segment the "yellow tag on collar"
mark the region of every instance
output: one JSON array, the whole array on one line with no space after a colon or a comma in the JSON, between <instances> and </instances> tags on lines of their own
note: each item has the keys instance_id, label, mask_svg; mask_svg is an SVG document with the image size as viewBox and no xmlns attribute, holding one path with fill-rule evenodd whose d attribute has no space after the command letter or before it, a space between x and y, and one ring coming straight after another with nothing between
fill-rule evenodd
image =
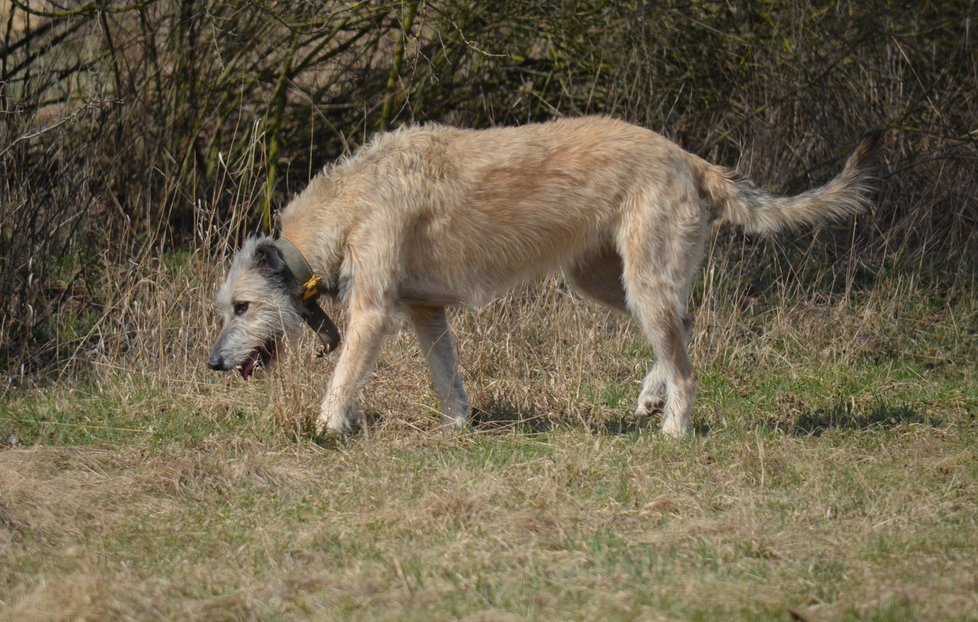
<instances>
[{"instance_id":1,"label":"yellow tag on collar","mask_svg":"<svg viewBox=\"0 0 978 622\"><path fill-rule=\"evenodd\" d=\"M313 275L304 283L300 287L300 292L304 299L312 298L318 295L318 288L322 280L317 275Z\"/></svg>"}]
</instances>

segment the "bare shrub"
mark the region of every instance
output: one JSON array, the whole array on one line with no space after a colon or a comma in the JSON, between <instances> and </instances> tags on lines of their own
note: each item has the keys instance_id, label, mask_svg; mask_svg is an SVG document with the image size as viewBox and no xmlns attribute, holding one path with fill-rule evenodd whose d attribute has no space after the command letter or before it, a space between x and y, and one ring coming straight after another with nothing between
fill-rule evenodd
<instances>
[{"instance_id":1,"label":"bare shrub","mask_svg":"<svg viewBox=\"0 0 978 622\"><path fill-rule=\"evenodd\" d=\"M885 11L859 3L736 6L719 2L552 3L535 0L501 3L460 0L362 3L261 0L239 3L168 0L63 3L16 0L0 3L4 39L0 79L0 286L3 290L0 351L8 382L96 357L142 356L161 363L192 350L209 315L207 282L217 261L248 231L273 226L272 212L325 163L359 145L374 131L406 123L438 121L479 127L593 113L619 116L665 133L705 158L731 165L786 193L827 180L865 129L890 127L877 209L854 225L826 229L818 234L758 241L721 229L697 300L711 304L848 295L891 272L911 272L952 294L973 281L978 177L976 135L978 75L973 6L923 3L911 11Z\"/></svg>"}]
</instances>

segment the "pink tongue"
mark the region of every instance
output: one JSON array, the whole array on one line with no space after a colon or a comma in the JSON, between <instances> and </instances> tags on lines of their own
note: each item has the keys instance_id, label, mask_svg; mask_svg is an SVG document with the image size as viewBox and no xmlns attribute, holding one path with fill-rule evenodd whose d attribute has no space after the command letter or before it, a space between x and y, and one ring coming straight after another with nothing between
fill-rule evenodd
<instances>
[{"instance_id":1,"label":"pink tongue","mask_svg":"<svg viewBox=\"0 0 978 622\"><path fill-rule=\"evenodd\" d=\"M253 357L249 357L242 365L239 371L241 375L244 380L248 380L255 367L256 363L256 359Z\"/></svg>"}]
</instances>

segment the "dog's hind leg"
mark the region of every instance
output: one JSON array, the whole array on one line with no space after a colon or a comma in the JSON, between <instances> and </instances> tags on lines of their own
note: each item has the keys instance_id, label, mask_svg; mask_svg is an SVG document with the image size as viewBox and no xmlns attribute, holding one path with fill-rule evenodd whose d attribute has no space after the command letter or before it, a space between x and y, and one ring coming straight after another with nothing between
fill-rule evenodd
<instances>
[{"instance_id":1,"label":"dog's hind leg","mask_svg":"<svg viewBox=\"0 0 978 622\"><path fill-rule=\"evenodd\" d=\"M643 416L648 416L662 411L666 398L667 377L666 370L660 361L656 360L643 382L643 388L638 399L636 414ZM683 342L688 345L689 334L692 324L691 317L683 314Z\"/></svg>"},{"instance_id":2,"label":"dog's hind leg","mask_svg":"<svg viewBox=\"0 0 978 622\"><path fill-rule=\"evenodd\" d=\"M444 307L436 307L417 305L406 306L406 311L418 338L420 347L426 356L435 390L442 403L443 425L447 430L460 430L467 427L469 404L461 376L458 371L456 354L450 327Z\"/></svg>"},{"instance_id":3,"label":"dog's hind leg","mask_svg":"<svg viewBox=\"0 0 978 622\"><path fill-rule=\"evenodd\" d=\"M586 296L620 311L629 312L628 299L623 282L624 264L618 252L609 244L600 251L587 254L565 267L565 275L573 286ZM670 355L674 360L668 365L662 352L663 346L656 349L656 361L644 380L636 411L637 415L646 416L662 410L665 406L669 381L675 374L676 369L691 369L687 358L684 364L681 355ZM636 278L638 285L634 288L647 291L631 297L640 308L630 313L642 323L647 335L646 322L651 322L655 334L664 334L673 331L672 320L660 316L661 312L652 311L664 304L666 309L672 302L661 297L669 288L664 287L659 290L642 284L644 279ZM688 316L683 313L681 324L681 350L684 355L690 323ZM676 434L682 434L689 425L681 423L670 424L670 429L677 428ZM654 268L653 260L639 259L642 265ZM674 345L666 343L668 351L677 350ZM640 246L635 253L641 257L644 249ZM638 270L650 274L649 268L643 267ZM650 337L654 344L663 339ZM681 282L685 275L680 275ZM679 416L680 423L684 417ZM667 336L666 341L672 338Z\"/></svg>"},{"instance_id":4,"label":"dog's hind leg","mask_svg":"<svg viewBox=\"0 0 978 622\"><path fill-rule=\"evenodd\" d=\"M644 414L662 404L662 433L676 437L684 435L692 428L691 412L697 389L696 378L687 349L686 298L700 262L707 230L707 216L678 177L673 185L660 188L656 194L634 204L628 217L623 220L619 243L623 258L623 282L626 292L629 311L641 326L653 349L656 359L655 364L645 379L637 409L637 414Z\"/></svg>"},{"instance_id":5,"label":"dog's hind leg","mask_svg":"<svg viewBox=\"0 0 978 622\"><path fill-rule=\"evenodd\" d=\"M664 393L662 431L667 435L678 437L689 432L692 424L690 415L696 392L696 377L687 351L680 312L671 304L658 299L651 303L644 299L648 294L644 292L632 298L633 310L653 348L656 358L655 365L645 379L637 411L638 415L646 414L647 401L651 401L653 407L658 406L661 401L660 395Z\"/></svg>"},{"instance_id":6,"label":"dog's hind leg","mask_svg":"<svg viewBox=\"0 0 978 622\"><path fill-rule=\"evenodd\" d=\"M666 376L664 368L657 359L643 381L642 389L637 402L636 414L640 416L650 416L663 410L666 398Z\"/></svg>"}]
</instances>

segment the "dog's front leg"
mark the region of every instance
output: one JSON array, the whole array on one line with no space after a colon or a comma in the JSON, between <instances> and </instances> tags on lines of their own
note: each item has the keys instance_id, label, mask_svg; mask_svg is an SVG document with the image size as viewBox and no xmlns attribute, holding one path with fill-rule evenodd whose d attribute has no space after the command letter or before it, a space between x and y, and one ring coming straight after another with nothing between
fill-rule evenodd
<instances>
[{"instance_id":1,"label":"dog's front leg","mask_svg":"<svg viewBox=\"0 0 978 622\"><path fill-rule=\"evenodd\" d=\"M374 306L356 309L357 305L353 305L346 337L326 396L322 402L319 416L316 422L316 433L321 435L324 431L340 434L354 433L360 425L356 410L356 398L368 375L374 366L390 322L391 314L387 309Z\"/></svg>"},{"instance_id":2,"label":"dog's front leg","mask_svg":"<svg viewBox=\"0 0 978 622\"><path fill-rule=\"evenodd\" d=\"M446 431L464 430L468 425L469 405L462 380L457 367L456 355L451 332L444 307L413 305L405 308L418 337L419 344L428 361L433 383L443 406L443 425Z\"/></svg>"}]
</instances>

